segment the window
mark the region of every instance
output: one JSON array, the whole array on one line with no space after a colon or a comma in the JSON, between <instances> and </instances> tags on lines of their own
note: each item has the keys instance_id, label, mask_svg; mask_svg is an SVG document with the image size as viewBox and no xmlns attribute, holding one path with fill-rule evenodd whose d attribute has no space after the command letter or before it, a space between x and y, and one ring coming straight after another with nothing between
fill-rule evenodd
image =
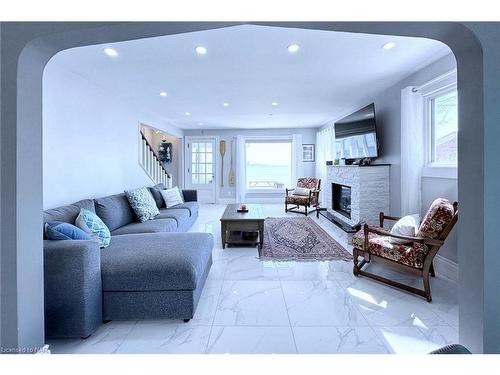
<instances>
[{"instance_id":1,"label":"window","mask_svg":"<svg viewBox=\"0 0 500 375\"><path fill-rule=\"evenodd\" d=\"M434 95L427 97L427 105L429 128L429 162L434 165L449 166L456 166L458 161L458 152L457 148L458 140L458 97L456 88L451 90L442 91Z\"/></svg>"},{"instance_id":2,"label":"window","mask_svg":"<svg viewBox=\"0 0 500 375\"><path fill-rule=\"evenodd\" d=\"M246 189L254 191L275 190L280 191L291 186L292 164L292 145L291 140L277 141L251 140L247 140L245 144Z\"/></svg>"}]
</instances>

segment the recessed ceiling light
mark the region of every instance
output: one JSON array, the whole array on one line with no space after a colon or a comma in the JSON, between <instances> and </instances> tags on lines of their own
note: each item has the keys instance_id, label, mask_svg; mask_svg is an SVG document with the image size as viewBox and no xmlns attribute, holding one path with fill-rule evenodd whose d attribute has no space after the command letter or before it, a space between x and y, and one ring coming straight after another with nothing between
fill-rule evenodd
<instances>
[{"instance_id":1,"label":"recessed ceiling light","mask_svg":"<svg viewBox=\"0 0 500 375\"><path fill-rule=\"evenodd\" d=\"M160 96L165 97L167 96L167 92L163 91L159 93Z\"/></svg>"},{"instance_id":2,"label":"recessed ceiling light","mask_svg":"<svg viewBox=\"0 0 500 375\"><path fill-rule=\"evenodd\" d=\"M387 50L389 50L395 47L396 45L396 43L394 42L388 42L382 45L382 49Z\"/></svg>"},{"instance_id":3,"label":"recessed ceiling light","mask_svg":"<svg viewBox=\"0 0 500 375\"><path fill-rule=\"evenodd\" d=\"M197 46L195 49L195 50L198 54L203 55L207 53L207 49L205 47L201 46Z\"/></svg>"},{"instance_id":4,"label":"recessed ceiling light","mask_svg":"<svg viewBox=\"0 0 500 375\"><path fill-rule=\"evenodd\" d=\"M185 113L186 116L190 116L192 114L189 112L185 112Z\"/></svg>"},{"instance_id":5,"label":"recessed ceiling light","mask_svg":"<svg viewBox=\"0 0 500 375\"><path fill-rule=\"evenodd\" d=\"M110 56L114 57L118 55L118 53L115 49L111 48L105 48L104 51L108 56Z\"/></svg>"},{"instance_id":6,"label":"recessed ceiling light","mask_svg":"<svg viewBox=\"0 0 500 375\"><path fill-rule=\"evenodd\" d=\"M223 105L224 107L228 107L229 105L229 103L228 102L224 102Z\"/></svg>"},{"instance_id":7,"label":"recessed ceiling light","mask_svg":"<svg viewBox=\"0 0 500 375\"><path fill-rule=\"evenodd\" d=\"M203 122L199 122L199 123L197 124L201 126L205 124Z\"/></svg>"},{"instance_id":8,"label":"recessed ceiling light","mask_svg":"<svg viewBox=\"0 0 500 375\"><path fill-rule=\"evenodd\" d=\"M294 53L298 51L300 47L299 46L298 44L290 44L287 48L290 53Z\"/></svg>"},{"instance_id":9,"label":"recessed ceiling light","mask_svg":"<svg viewBox=\"0 0 500 375\"><path fill-rule=\"evenodd\" d=\"M276 106L280 103L276 102L272 102L271 104L272 106Z\"/></svg>"}]
</instances>

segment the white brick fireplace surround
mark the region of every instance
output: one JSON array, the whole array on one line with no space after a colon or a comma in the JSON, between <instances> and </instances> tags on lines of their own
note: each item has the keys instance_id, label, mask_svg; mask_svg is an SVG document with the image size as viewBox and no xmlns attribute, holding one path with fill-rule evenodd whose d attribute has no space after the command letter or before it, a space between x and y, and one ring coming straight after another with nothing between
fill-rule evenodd
<instances>
[{"instance_id":1,"label":"white brick fireplace surround","mask_svg":"<svg viewBox=\"0 0 500 375\"><path fill-rule=\"evenodd\" d=\"M390 165L373 165L367 166L347 165L343 166L335 165L327 165L327 183L325 187L327 200L326 205L327 210L339 220L353 226L361 222L365 222L369 224L378 225L380 212L389 213L390 189ZM351 217L349 218L334 210L332 206L332 183L350 187L351 189Z\"/></svg>"}]
</instances>

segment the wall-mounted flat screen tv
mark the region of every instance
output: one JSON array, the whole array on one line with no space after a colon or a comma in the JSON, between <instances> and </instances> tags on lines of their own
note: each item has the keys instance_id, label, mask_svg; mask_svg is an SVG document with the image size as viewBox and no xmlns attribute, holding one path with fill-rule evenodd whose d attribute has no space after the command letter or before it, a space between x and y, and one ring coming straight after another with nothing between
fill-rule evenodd
<instances>
[{"instance_id":1,"label":"wall-mounted flat screen tv","mask_svg":"<svg viewBox=\"0 0 500 375\"><path fill-rule=\"evenodd\" d=\"M370 158L372 159L378 157L378 145L376 129L375 112L375 107L373 103L337 121L334 126L337 158L342 158L348 160Z\"/></svg>"}]
</instances>

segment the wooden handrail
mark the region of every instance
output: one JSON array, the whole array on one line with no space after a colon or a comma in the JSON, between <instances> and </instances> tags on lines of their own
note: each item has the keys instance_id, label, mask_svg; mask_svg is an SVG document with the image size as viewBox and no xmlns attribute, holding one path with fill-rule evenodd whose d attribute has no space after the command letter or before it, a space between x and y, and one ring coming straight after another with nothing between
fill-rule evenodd
<instances>
[{"instance_id":1,"label":"wooden handrail","mask_svg":"<svg viewBox=\"0 0 500 375\"><path fill-rule=\"evenodd\" d=\"M170 179L171 177L170 175L163 165L163 163L162 163L159 155L152 146L147 139L142 130L140 130L141 137L145 142L149 149L153 154L154 158L155 157L163 171L167 174Z\"/></svg>"}]
</instances>

